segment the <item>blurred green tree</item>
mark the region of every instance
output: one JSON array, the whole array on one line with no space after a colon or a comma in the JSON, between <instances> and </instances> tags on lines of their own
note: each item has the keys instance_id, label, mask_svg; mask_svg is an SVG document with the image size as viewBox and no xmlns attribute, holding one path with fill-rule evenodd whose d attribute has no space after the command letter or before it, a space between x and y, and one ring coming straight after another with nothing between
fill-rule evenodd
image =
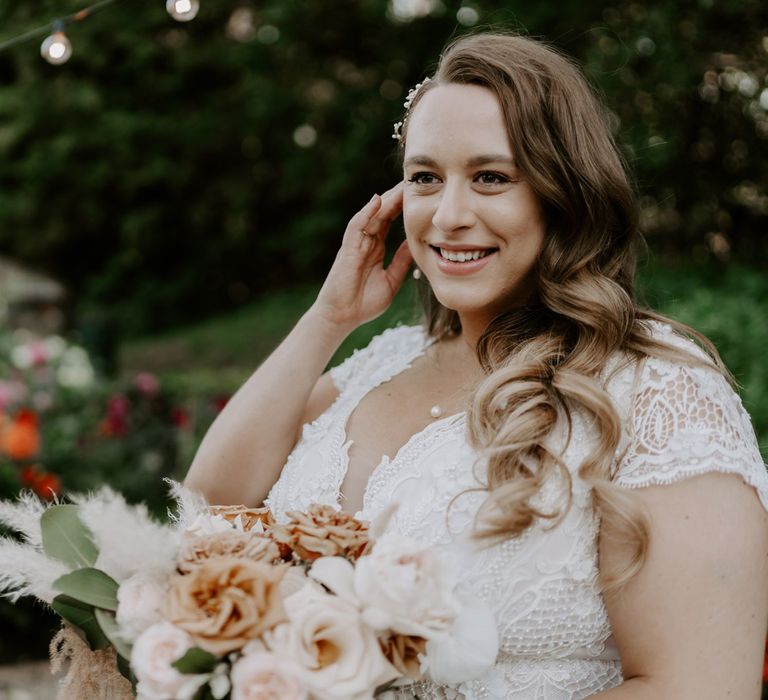
<instances>
[{"instance_id":1,"label":"blurred green tree","mask_svg":"<svg viewBox=\"0 0 768 700\"><path fill-rule=\"evenodd\" d=\"M65 66L51 67L40 59L35 41L0 55L0 249L54 274L70 286L79 312L108 313L128 332L155 330L239 304L267 288L320 279L328 267L348 217L376 191L383 191L398 175L390 125L399 119L407 88L428 74L447 39L487 23L546 37L581 62L607 98L628 157L636 168L646 231L652 248L671 258L756 260L768 251L765 227L768 216L768 6L760 0L683 0L661 4L641 0L609 6L592 0L551 4L445 0L259 0L202 1L199 17L189 24L173 23L160 0L119 3L68 30L75 54ZM0 1L0 24L4 38L83 6L74 0Z\"/></svg>"}]
</instances>

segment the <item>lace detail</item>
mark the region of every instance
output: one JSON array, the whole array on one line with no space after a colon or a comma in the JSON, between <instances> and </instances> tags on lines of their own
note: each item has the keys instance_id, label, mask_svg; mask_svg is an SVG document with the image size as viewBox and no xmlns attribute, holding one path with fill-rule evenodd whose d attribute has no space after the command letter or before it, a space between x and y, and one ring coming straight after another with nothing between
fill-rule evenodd
<instances>
[{"instance_id":1,"label":"lace detail","mask_svg":"<svg viewBox=\"0 0 768 700\"><path fill-rule=\"evenodd\" d=\"M464 413L433 422L407 442L392 459L383 459L368 481L360 517L372 519L391 503L399 504L388 529L429 543L457 567L460 594L481 598L494 611L501 646L496 665L485 676L452 688L424 682L388 691L390 700L580 700L622 683L621 666L603 601L596 585L598 520L592 509L592 492L578 476L578 468L595 443L591 420L575 411L572 418L572 440L565 446L566 427L552 435L552 447L561 453L573 479L572 505L558 527L548 530L539 522L519 537L483 548L472 537L474 519L485 498L486 464L468 443ZM768 477L758 452L749 420L737 396L715 371L651 359L640 366L619 355L606 365L603 381L625 425L625 434L615 461L619 484L636 487L667 482L709 470L737 472L756 489L768 507ZM348 464L346 425L351 412L367 392L408 368L424 351L429 340L421 327L398 327L382 334L331 372L340 393L335 403L312 424L306 425L267 501L280 520L286 510L306 508L312 502L338 505L340 489ZM536 496L536 505L546 510L563 503L562 477L555 473ZM698 353L693 345L660 324L651 324L654 336Z\"/></svg>"},{"instance_id":2,"label":"lace detail","mask_svg":"<svg viewBox=\"0 0 768 700\"><path fill-rule=\"evenodd\" d=\"M671 483L680 479L713 471L738 474L755 489L763 504L768 510L768 473L761 457L750 419L739 398L722 375L713 368L679 365L664 359L648 358L644 364L630 419L632 434L615 482L623 486L636 487ZM700 356L701 352L693 343L674 333L669 326L656 324L660 338L676 346Z\"/></svg>"}]
</instances>

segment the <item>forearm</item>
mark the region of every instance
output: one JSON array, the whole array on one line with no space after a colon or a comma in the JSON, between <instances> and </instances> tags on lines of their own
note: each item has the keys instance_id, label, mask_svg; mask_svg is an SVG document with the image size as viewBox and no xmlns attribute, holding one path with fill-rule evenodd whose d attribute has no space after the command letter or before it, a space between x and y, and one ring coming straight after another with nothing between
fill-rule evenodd
<instances>
[{"instance_id":1,"label":"forearm","mask_svg":"<svg viewBox=\"0 0 768 700\"><path fill-rule=\"evenodd\" d=\"M188 487L201 491L211 503L245 503L251 505L259 504L278 477L280 470L294 445L303 413L312 389L332 356L348 333L332 325L310 310L299 321L288 336L228 402L207 433L194 459L185 482Z\"/></svg>"},{"instance_id":2,"label":"forearm","mask_svg":"<svg viewBox=\"0 0 768 700\"><path fill-rule=\"evenodd\" d=\"M624 681L622 684L614 688L600 692L590 697L590 700L662 700L656 689L651 686L645 679L639 678L633 678Z\"/></svg>"}]
</instances>

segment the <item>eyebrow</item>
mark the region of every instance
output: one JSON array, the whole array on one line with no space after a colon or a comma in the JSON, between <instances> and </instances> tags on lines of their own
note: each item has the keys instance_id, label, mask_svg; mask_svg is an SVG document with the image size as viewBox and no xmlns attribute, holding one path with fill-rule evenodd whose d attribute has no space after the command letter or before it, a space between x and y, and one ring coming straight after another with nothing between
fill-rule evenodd
<instances>
[{"instance_id":1,"label":"eyebrow","mask_svg":"<svg viewBox=\"0 0 768 700\"><path fill-rule=\"evenodd\" d=\"M472 157L466 161L466 167L475 167L492 163L502 163L514 167L516 166L514 159L506 155L498 154L485 154ZM437 162L433 159L427 156L421 155L412 156L405 160L404 165L406 167L410 165L422 165L430 167L437 167Z\"/></svg>"}]
</instances>

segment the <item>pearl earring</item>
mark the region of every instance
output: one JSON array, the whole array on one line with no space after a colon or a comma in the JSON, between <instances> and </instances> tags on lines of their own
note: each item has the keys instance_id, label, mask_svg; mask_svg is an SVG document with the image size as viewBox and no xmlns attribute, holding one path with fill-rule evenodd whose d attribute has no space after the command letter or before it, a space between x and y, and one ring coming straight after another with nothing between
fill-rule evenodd
<instances>
[{"instance_id":1,"label":"pearl earring","mask_svg":"<svg viewBox=\"0 0 768 700\"><path fill-rule=\"evenodd\" d=\"M417 280L421 279L422 275L422 274L421 270L417 267L413 269L412 275L413 279Z\"/></svg>"}]
</instances>

